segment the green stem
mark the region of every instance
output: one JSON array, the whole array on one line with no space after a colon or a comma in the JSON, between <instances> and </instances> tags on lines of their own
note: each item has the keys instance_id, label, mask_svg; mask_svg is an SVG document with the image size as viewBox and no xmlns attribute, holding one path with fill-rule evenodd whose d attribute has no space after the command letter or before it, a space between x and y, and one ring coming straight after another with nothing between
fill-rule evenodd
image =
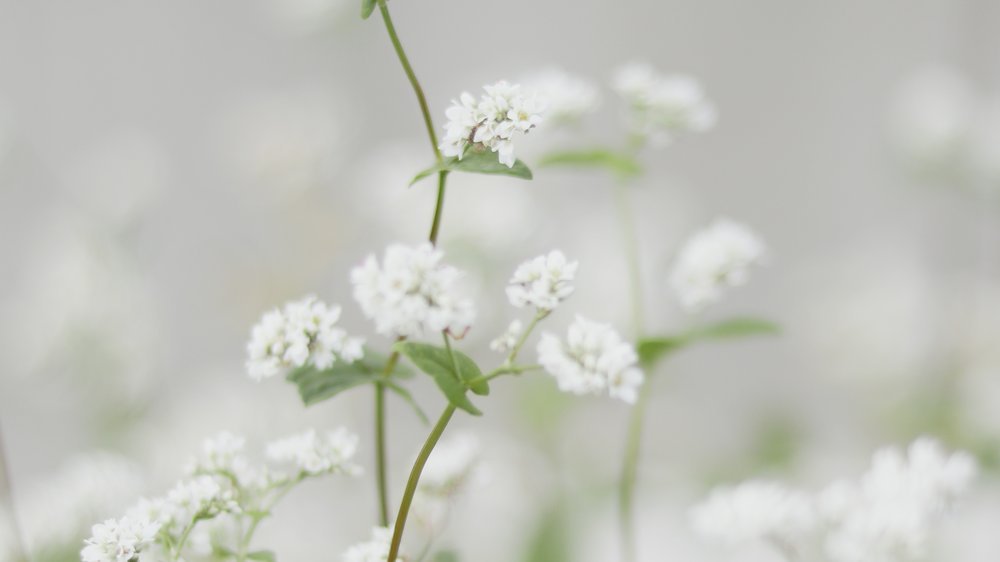
<instances>
[{"instance_id":1,"label":"green stem","mask_svg":"<svg viewBox=\"0 0 1000 562\"><path fill-rule=\"evenodd\" d=\"M2 430L0 430L0 506L6 504L13 546L13 550L14 562L28 562L27 552L22 541L21 531L14 506L12 481L10 476L9 465L6 456L6 450L2 438Z\"/></svg>"},{"instance_id":2,"label":"green stem","mask_svg":"<svg viewBox=\"0 0 1000 562\"><path fill-rule=\"evenodd\" d=\"M431 244L437 244L442 216L445 197L446 183L448 172L442 170L439 174L438 189L433 219L429 237Z\"/></svg>"},{"instance_id":3,"label":"green stem","mask_svg":"<svg viewBox=\"0 0 1000 562\"><path fill-rule=\"evenodd\" d=\"M513 365L520 351L533 331L541 321L549 315L552 311L544 310L539 310L533 318L513 347L510 352L504 363L507 366Z\"/></svg>"},{"instance_id":4,"label":"green stem","mask_svg":"<svg viewBox=\"0 0 1000 562\"><path fill-rule=\"evenodd\" d=\"M495 369L486 374L476 378L468 382L469 387L482 382L487 382L503 375L510 374L519 374L530 371L542 369L542 365L523 365L521 366L502 366Z\"/></svg>"},{"instance_id":5,"label":"green stem","mask_svg":"<svg viewBox=\"0 0 1000 562\"><path fill-rule=\"evenodd\" d=\"M638 400L631 410L623 465L620 482L619 507L619 515L623 560L629 562L636 560L635 545L636 541L634 525L634 500L640 454L643 420L650 393L650 384L648 380L640 389Z\"/></svg>"},{"instance_id":6,"label":"green stem","mask_svg":"<svg viewBox=\"0 0 1000 562\"><path fill-rule=\"evenodd\" d=\"M181 556L182 550L191 532L201 518L201 514L197 514L192 520L191 523L187 525L180 537L174 551L174 561L176 562L181 560Z\"/></svg>"},{"instance_id":7,"label":"green stem","mask_svg":"<svg viewBox=\"0 0 1000 562\"><path fill-rule=\"evenodd\" d=\"M455 406L448 404L426 440L411 470L395 522L390 548L386 560L395 562L399 555L400 547L406 521L422 471L430 455L447 426L456 410Z\"/></svg>"},{"instance_id":8,"label":"green stem","mask_svg":"<svg viewBox=\"0 0 1000 562\"><path fill-rule=\"evenodd\" d=\"M375 442L376 487L378 499L379 521L381 526L388 526L388 515L386 454L385 403L385 387L378 382L374 387L375 406L374 410L375 422Z\"/></svg>"}]
</instances>

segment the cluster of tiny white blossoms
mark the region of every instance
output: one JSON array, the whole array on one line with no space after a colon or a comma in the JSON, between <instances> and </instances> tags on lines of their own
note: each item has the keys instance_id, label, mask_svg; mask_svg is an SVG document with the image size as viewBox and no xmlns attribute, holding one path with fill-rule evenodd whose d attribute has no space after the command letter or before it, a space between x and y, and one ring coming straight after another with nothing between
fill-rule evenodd
<instances>
[{"instance_id":1,"label":"cluster of tiny white blossoms","mask_svg":"<svg viewBox=\"0 0 1000 562\"><path fill-rule=\"evenodd\" d=\"M572 284L578 267L578 261L569 262L561 251L555 250L527 261L517 267L506 290L509 300L513 306L520 308L531 305L540 311L551 311L574 292L575 288Z\"/></svg>"},{"instance_id":2,"label":"cluster of tiny white blossoms","mask_svg":"<svg viewBox=\"0 0 1000 562\"><path fill-rule=\"evenodd\" d=\"M600 94L598 89L592 82L557 69L548 69L529 76L521 81L525 90L535 94L545 104L545 123L564 124L576 122L587 114L596 110L600 104Z\"/></svg>"},{"instance_id":3,"label":"cluster of tiny white blossoms","mask_svg":"<svg viewBox=\"0 0 1000 562\"><path fill-rule=\"evenodd\" d=\"M763 242L747 227L725 218L719 218L706 228L697 232L685 242L675 260L669 281L681 305L689 311L695 311L720 299L725 289L745 284L749 277L750 268L762 262L766 251Z\"/></svg>"},{"instance_id":4,"label":"cluster of tiny white blossoms","mask_svg":"<svg viewBox=\"0 0 1000 562\"><path fill-rule=\"evenodd\" d=\"M341 557L341 562L387 562L389 554L392 532L390 529L383 527L373 527L370 541L363 542L355 545L346 550ZM395 562L405 562L406 558L400 555Z\"/></svg>"},{"instance_id":5,"label":"cluster of tiny white blossoms","mask_svg":"<svg viewBox=\"0 0 1000 562\"><path fill-rule=\"evenodd\" d=\"M117 520L110 519L92 527L92 536L85 541L85 545L81 552L81 558L83 562L130 562L144 559L143 554L153 543L160 527L158 523L143 519L135 519L127 516Z\"/></svg>"},{"instance_id":6,"label":"cluster of tiny white blossoms","mask_svg":"<svg viewBox=\"0 0 1000 562\"><path fill-rule=\"evenodd\" d=\"M524 330L523 322L515 319L510 323L505 331L499 336L490 342L490 349L495 352L500 353L507 353L514 349Z\"/></svg>"},{"instance_id":7,"label":"cluster of tiny white blossoms","mask_svg":"<svg viewBox=\"0 0 1000 562\"><path fill-rule=\"evenodd\" d=\"M637 366L638 357L632 345L622 340L621 336L609 325L591 321L578 315L569 328L565 343L552 333L543 333L537 348L539 362L545 370L555 377L560 390L577 394L607 394L614 398L618 398L628 403L634 403L637 398L637 392L644 380L643 372Z\"/></svg>"},{"instance_id":8,"label":"cluster of tiny white blossoms","mask_svg":"<svg viewBox=\"0 0 1000 562\"><path fill-rule=\"evenodd\" d=\"M765 541L790 556L814 551L818 557L833 562L901 562L920 558L925 554L934 524L968 488L976 473L976 463L966 452L947 454L939 443L927 438L916 440L906 452L894 447L883 448L874 455L871 467L860 479L835 482L815 496L789 490L779 484L767 482L750 482L713 491L707 500L692 510L692 522L695 530L707 538L729 543Z\"/></svg>"},{"instance_id":9,"label":"cluster of tiny white blossoms","mask_svg":"<svg viewBox=\"0 0 1000 562\"><path fill-rule=\"evenodd\" d=\"M650 65L635 63L624 66L617 72L612 86L629 104L633 114L633 134L660 144L672 141L677 135L687 132L705 132L713 126L718 118L715 107L706 97L699 82L691 77L683 75L659 75Z\"/></svg>"},{"instance_id":10,"label":"cluster of tiny white blossoms","mask_svg":"<svg viewBox=\"0 0 1000 562\"><path fill-rule=\"evenodd\" d=\"M351 461L357 449L358 437L342 428L320 436L313 428L301 434L288 437L270 444L267 449L268 458L277 462L291 462L303 473L312 476L333 473L360 474L361 468Z\"/></svg>"},{"instance_id":11,"label":"cluster of tiny white blossoms","mask_svg":"<svg viewBox=\"0 0 1000 562\"><path fill-rule=\"evenodd\" d=\"M427 333L446 331L457 337L463 336L474 320L474 308L470 300L457 298L454 294L456 284L462 274L458 269L442 263L443 253L427 242L415 247L394 244L387 247L381 265L374 255L368 256L364 263L350 271L354 297L367 317L375 322L376 332L391 337L412 337Z\"/></svg>"},{"instance_id":12,"label":"cluster of tiny white blossoms","mask_svg":"<svg viewBox=\"0 0 1000 562\"><path fill-rule=\"evenodd\" d=\"M462 159L468 149L478 147L497 153L499 162L513 168L515 161L513 140L516 134L525 134L542 122L543 107L538 97L524 94L519 85L512 85L505 81L501 81L496 84L484 87L485 93L478 100L471 94L464 92L446 111L447 122L445 126L446 133L439 147L443 155Z\"/></svg>"},{"instance_id":13,"label":"cluster of tiny white blossoms","mask_svg":"<svg viewBox=\"0 0 1000 562\"><path fill-rule=\"evenodd\" d=\"M269 456L280 462L293 461L296 474L288 474L265 465L254 465L244 454L246 438L229 432L221 432L203 442L202 455L187 464L188 475L162 496L151 499L142 498L119 520L110 520L93 528L93 536L86 541L81 556L84 562L130 562L146 560L160 562L171 552L170 559L180 559L183 539L191 538L187 545L194 549L195 529L201 522L226 524L242 533L247 519L254 519L269 511L284 491L309 477L338 473L357 475L360 469L352 461L358 438L341 429L330 433L326 439L319 439L313 431L274 442L268 448ZM214 546L231 548L239 545L210 545L209 550Z\"/></svg>"},{"instance_id":14,"label":"cluster of tiny white blossoms","mask_svg":"<svg viewBox=\"0 0 1000 562\"><path fill-rule=\"evenodd\" d=\"M338 359L348 362L356 361L363 356L363 339L349 336L337 325L341 312L340 306L330 306L310 295L302 299L286 303L282 308L267 312L253 328L247 348L248 358L246 365L250 376L257 380L270 377L310 364L320 369L330 368Z\"/></svg>"}]
</instances>

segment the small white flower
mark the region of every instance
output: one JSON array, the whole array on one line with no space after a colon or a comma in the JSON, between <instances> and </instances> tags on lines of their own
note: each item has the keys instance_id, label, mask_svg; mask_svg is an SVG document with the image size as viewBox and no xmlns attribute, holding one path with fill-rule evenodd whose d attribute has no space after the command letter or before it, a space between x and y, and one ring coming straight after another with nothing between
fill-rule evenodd
<instances>
[{"instance_id":1,"label":"small white flower","mask_svg":"<svg viewBox=\"0 0 1000 562\"><path fill-rule=\"evenodd\" d=\"M511 351L517 342L523 332L523 326L521 320L513 320L509 325L503 334L499 336L490 343L490 349L495 352L500 353L507 353Z\"/></svg>"},{"instance_id":2,"label":"small white flower","mask_svg":"<svg viewBox=\"0 0 1000 562\"><path fill-rule=\"evenodd\" d=\"M162 523L175 529L182 529L197 517L212 517L224 512L239 512L239 507L235 500L235 496L228 484L224 486L214 478L209 476L199 476L192 479L179 482L175 487L168 492L163 503L153 502L150 506L159 508Z\"/></svg>"},{"instance_id":3,"label":"small white flower","mask_svg":"<svg viewBox=\"0 0 1000 562\"><path fill-rule=\"evenodd\" d=\"M578 266L578 262L568 262L562 252L555 250L547 254L522 263L515 271L506 290L511 304L519 308L530 305L544 311L551 311L574 292L573 282Z\"/></svg>"},{"instance_id":4,"label":"small white flower","mask_svg":"<svg viewBox=\"0 0 1000 562\"><path fill-rule=\"evenodd\" d=\"M340 306L329 306L310 294L303 299L286 303L282 309L276 309L266 313L252 330L250 341L247 346L247 368L250 376L257 380L274 376L295 368L310 364L319 369L329 368L338 359L348 362L356 361L363 356L363 339L351 337L337 325L341 312Z\"/></svg>"},{"instance_id":5,"label":"small white flower","mask_svg":"<svg viewBox=\"0 0 1000 562\"><path fill-rule=\"evenodd\" d=\"M805 494L788 489L779 483L763 481L749 481L734 487L724 487L713 490L706 500L692 509L691 514L692 525L697 532L707 538L727 543L742 543L756 541L768 542L783 552L795 552L815 528L816 518L810 498Z\"/></svg>"},{"instance_id":6,"label":"small white flower","mask_svg":"<svg viewBox=\"0 0 1000 562\"><path fill-rule=\"evenodd\" d=\"M410 247L396 244L387 247L381 265L374 255L369 256L364 263L351 271L351 280L354 287L354 297L367 317L375 321L377 333L393 337L412 337L427 333L446 331L459 337L469 329L474 318L474 311L471 301L455 297L455 287L462 274L458 269L442 264L443 253L428 243L415 247Z\"/></svg>"},{"instance_id":7,"label":"small white flower","mask_svg":"<svg viewBox=\"0 0 1000 562\"><path fill-rule=\"evenodd\" d=\"M560 390L577 394L606 394L629 403L635 403L639 386L643 383L644 375L636 365L638 358L632 345L622 340L619 334L608 325L594 322L579 316L569 328L566 342L549 333L544 333L538 346L539 363L555 377Z\"/></svg>"},{"instance_id":8,"label":"small white flower","mask_svg":"<svg viewBox=\"0 0 1000 562\"><path fill-rule=\"evenodd\" d=\"M142 519L135 519L128 517L124 517L118 520L110 519L100 524L94 525L92 529L92 536L85 541L85 545L81 552L81 559L85 562L129 562L135 559L141 552L152 544L159 529L159 524Z\"/></svg>"},{"instance_id":9,"label":"small white flower","mask_svg":"<svg viewBox=\"0 0 1000 562\"><path fill-rule=\"evenodd\" d=\"M744 226L724 218L716 219L709 227L696 233L685 242L676 259L670 278L670 284L683 307L691 312L720 299L725 288L739 286L747 283L750 268L761 262L765 253L765 245L754 233Z\"/></svg>"},{"instance_id":10,"label":"small white flower","mask_svg":"<svg viewBox=\"0 0 1000 562\"><path fill-rule=\"evenodd\" d=\"M544 103L546 121L557 123L570 123L578 121L585 115L594 111L600 105L600 95L597 87L590 82L557 69L549 69L527 77L522 82L525 90L532 92Z\"/></svg>"},{"instance_id":11,"label":"small white flower","mask_svg":"<svg viewBox=\"0 0 1000 562\"><path fill-rule=\"evenodd\" d=\"M375 527L372 531L371 540L354 545L344 552L341 558L341 562L387 562L392 535L392 530L382 527ZM404 557L398 557L395 562L404 562Z\"/></svg>"},{"instance_id":12,"label":"small white flower","mask_svg":"<svg viewBox=\"0 0 1000 562\"><path fill-rule=\"evenodd\" d=\"M311 429L301 434L288 437L269 444L267 448L267 456L277 462L291 462L302 472L310 476L340 473L355 476L361 474L361 468L352 462L357 448L358 437L344 429L340 428L323 436L318 435L316 431Z\"/></svg>"},{"instance_id":13,"label":"small white flower","mask_svg":"<svg viewBox=\"0 0 1000 562\"><path fill-rule=\"evenodd\" d=\"M227 431L223 431L213 436L204 440L202 446L202 453L200 457L188 463L185 471L189 474L220 474L228 478L235 478L240 485L249 485L259 479L259 475L244 455L246 438Z\"/></svg>"},{"instance_id":14,"label":"small white flower","mask_svg":"<svg viewBox=\"0 0 1000 562\"><path fill-rule=\"evenodd\" d=\"M469 148L487 149L498 154L498 161L512 168L515 162L513 139L515 133L526 133L541 123L544 108L540 100L533 96L525 96L519 86L502 81L484 88L485 92L478 100L469 93L463 93L446 112L445 134L439 147L443 155L461 159Z\"/></svg>"},{"instance_id":15,"label":"small white flower","mask_svg":"<svg viewBox=\"0 0 1000 562\"><path fill-rule=\"evenodd\" d=\"M633 114L633 133L643 138L647 138L662 144L672 141L677 135L687 132L704 132L714 126L717 118L715 107L706 97L699 83L691 77L682 75L659 75L651 66L634 63L623 67L617 72L613 82L614 89L629 103Z\"/></svg>"}]
</instances>

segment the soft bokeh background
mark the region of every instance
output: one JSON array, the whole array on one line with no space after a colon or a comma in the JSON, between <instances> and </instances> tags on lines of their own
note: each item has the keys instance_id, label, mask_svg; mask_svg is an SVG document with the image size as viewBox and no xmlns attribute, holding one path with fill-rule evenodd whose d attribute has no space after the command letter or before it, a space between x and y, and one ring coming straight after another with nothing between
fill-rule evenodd
<instances>
[{"instance_id":1,"label":"soft bokeh background","mask_svg":"<svg viewBox=\"0 0 1000 562\"><path fill-rule=\"evenodd\" d=\"M861 471L872 449L927 433L977 453L987 470L981 486L934 547L951 561L996 560L1000 504L989 475L1000 430L1000 291L998 280L1000 124L994 108L1000 99L1000 4L986 0L797 1L393 0L394 16L439 122L451 97L482 84L556 66L603 85L603 104L581 132L532 134L521 153L527 161L551 148L621 140L622 106L607 86L616 66L636 59L699 77L721 113L717 129L644 156L648 174L635 186L650 326L663 332L693 323L671 300L665 278L671 255L686 235L721 214L752 225L770 244L770 264L705 316L755 315L783 325L781 337L700 347L678 357L657 374L641 472L640 531L644 560L769 560L769 553L723 552L696 540L684 514L711 484L768 474L808 485ZM246 432L254 445L301 428L345 425L362 434L362 458L370 470L370 392L363 389L304 411L292 387L275 380L255 385L243 372L243 347L251 325L268 308L310 292L345 306L345 325L355 334L370 330L349 296L348 268L389 241L417 242L425 237L433 203L430 183L406 189L408 178L432 161L415 103L378 19L362 22L355 0L77 1L0 1L0 417L20 517L31 544L78 544L90 523L170 484L205 435L224 429ZM547 376L498 383L481 420L463 416L456 425L479 436L490 478L463 498L441 543L457 547L469 561L556 561L562 539L575 562L615 560L614 490L627 412L622 403L561 397ZM503 283L516 262L557 246L581 261L577 295L552 324L565 324L575 311L627 327L626 272L611 204L610 176L537 169L535 182L453 176L443 222L443 248L466 270L482 316L469 344L479 357L513 312L503 299ZM366 536L374 516L371 480L331 480L298 490L258 536L285 560L323 559ZM402 404L394 401L390 426L393 492L397 493L426 430ZM430 412L441 402L429 381L418 381L417 396Z\"/></svg>"}]
</instances>

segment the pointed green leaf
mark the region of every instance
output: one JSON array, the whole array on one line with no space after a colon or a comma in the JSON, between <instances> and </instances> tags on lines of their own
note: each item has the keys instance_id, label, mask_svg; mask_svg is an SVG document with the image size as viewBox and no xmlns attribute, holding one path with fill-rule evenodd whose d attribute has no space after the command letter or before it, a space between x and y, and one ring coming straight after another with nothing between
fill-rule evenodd
<instances>
[{"instance_id":1,"label":"pointed green leaf","mask_svg":"<svg viewBox=\"0 0 1000 562\"><path fill-rule=\"evenodd\" d=\"M275 562L276 558L274 552L265 550L261 550L263 551L259 551L248 553L246 556L248 559L257 561L266 562Z\"/></svg>"},{"instance_id":2,"label":"pointed green leaf","mask_svg":"<svg viewBox=\"0 0 1000 562\"><path fill-rule=\"evenodd\" d=\"M361 15L362 19L368 19L373 12L376 5L376 0L362 0Z\"/></svg>"},{"instance_id":3,"label":"pointed green leaf","mask_svg":"<svg viewBox=\"0 0 1000 562\"><path fill-rule=\"evenodd\" d=\"M638 175L641 171L641 165L630 155L603 148L588 149L552 152L544 156L539 162L539 166L558 166L584 168L603 168L623 177Z\"/></svg>"},{"instance_id":4,"label":"pointed green leaf","mask_svg":"<svg viewBox=\"0 0 1000 562\"><path fill-rule=\"evenodd\" d=\"M676 337L663 337L659 338L646 338L639 340L637 347L637 353L639 357L640 364L648 368L651 367L664 357L682 348L686 343L682 338Z\"/></svg>"},{"instance_id":5,"label":"pointed green leaf","mask_svg":"<svg viewBox=\"0 0 1000 562\"><path fill-rule=\"evenodd\" d=\"M419 405L408 390L399 385L389 381L386 381L381 383L387 388L392 391L410 405L418 417L427 426L430 422L426 414Z\"/></svg>"},{"instance_id":6,"label":"pointed green leaf","mask_svg":"<svg viewBox=\"0 0 1000 562\"><path fill-rule=\"evenodd\" d=\"M487 149L479 150L471 149L460 159L453 157L447 158L441 162L418 173L410 182L411 186L427 177L442 171L470 173L493 175L503 175L528 180L533 179L533 174L526 164L520 160L516 160L513 166L509 167L499 162L498 155Z\"/></svg>"},{"instance_id":7,"label":"pointed green leaf","mask_svg":"<svg viewBox=\"0 0 1000 562\"><path fill-rule=\"evenodd\" d=\"M471 381L481 376L481 371L472 359L457 350L450 353L447 349L423 343L413 342L398 342L393 348L410 359L419 369L432 377L451 404L476 416L483 414L468 400L467 393ZM488 394L489 388L485 380L470 386L476 394ZM459 372L455 372L456 363Z\"/></svg>"},{"instance_id":8,"label":"pointed green leaf","mask_svg":"<svg viewBox=\"0 0 1000 562\"><path fill-rule=\"evenodd\" d=\"M653 366L664 357L692 344L704 341L730 339L750 336L776 334L780 332L779 326L766 320L750 318L733 318L716 323L694 328L688 331L674 336L647 338L641 339L637 345L637 351L641 364L648 368Z\"/></svg>"},{"instance_id":9,"label":"pointed green leaf","mask_svg":"<svg viewBox=\"0 0 1000 562\"><path fill-rule=\"evenodd\" d=\"M373 384L379 380L388 360L385 356L365 350L364 358L351 364L339 362L327 369L320 370L312 366L306 366L293 370L286 379L296 385L303 402L307 407L329 399L346 390L365 384ZM393 371L389 376L390 379L405 379L413 376L412 371L403 366L397 364Z\"/></svg>"}]
</instances>

